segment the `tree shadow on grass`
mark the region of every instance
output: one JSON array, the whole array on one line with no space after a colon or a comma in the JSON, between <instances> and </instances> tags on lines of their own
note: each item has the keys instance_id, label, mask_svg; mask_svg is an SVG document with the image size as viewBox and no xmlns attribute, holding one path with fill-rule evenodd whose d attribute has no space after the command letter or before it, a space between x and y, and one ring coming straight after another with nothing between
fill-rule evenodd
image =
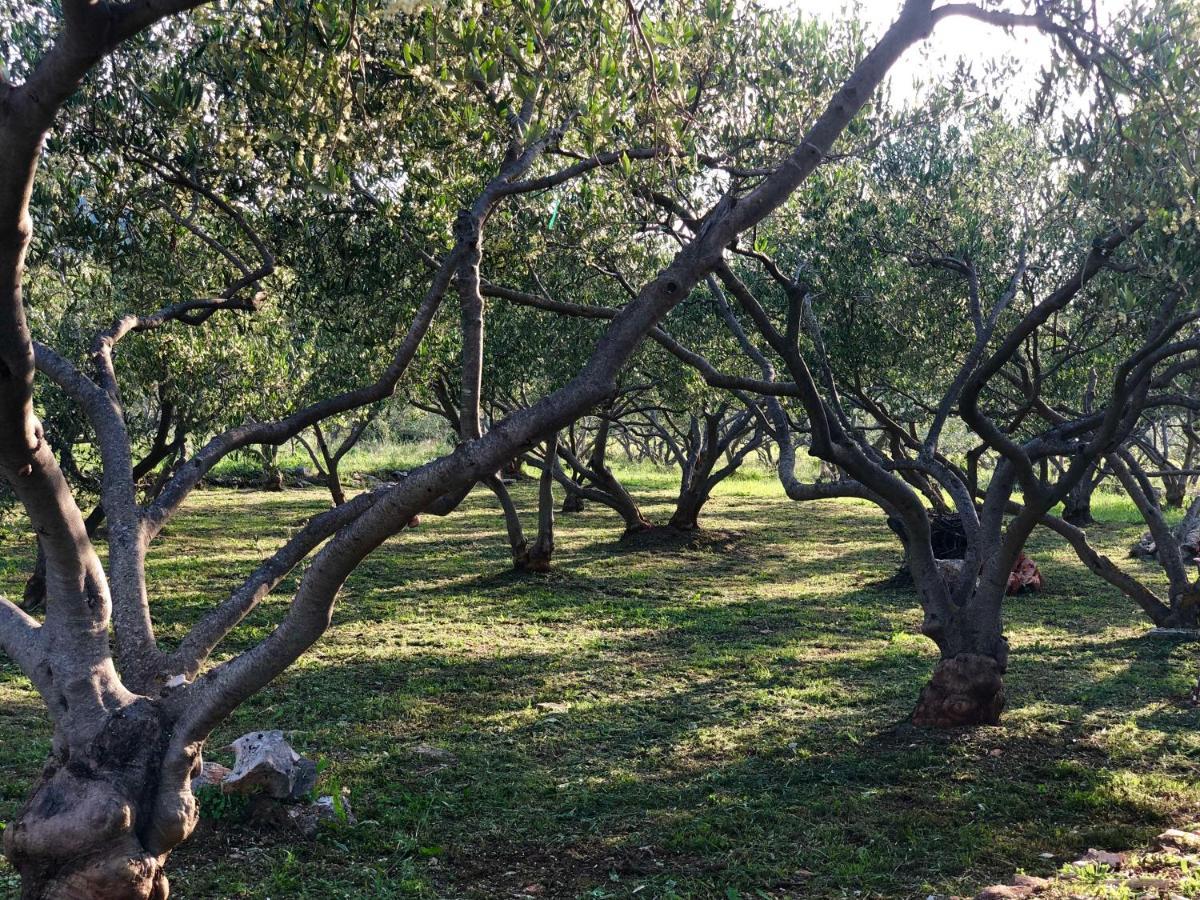
<instances>
[{"instance_id":1,"label":"tree shadow on grass","mask_svg":"<svg viewBox=\"0 0 1200 900\"><path fill-rule=\"evenodd\" d=\"M298 666L236 713L211 746L256 727L292 728L298 749L331 760L326 781L350 786L362 825L297 848L292 839L239 833L262 854L215 863L230 837L223 824L178 854L181 896L225 898L238 882L254 897L398 896L420 890L442 897L497 897L539 884L544 897L611 896L725 896L727 888L800 897L889 896L966 893L1019 867L1045 871L1044 851L1064 859L1088 846L1132 846L1198 799L1186 755L1120 757L1097 733L1110 720L1133 720L1163 746L1187 748L1197 715L1161 706L1178 677L1179 650L1146 644L1120 631L1138 620L1112 593L1060 593L1009 608L1016 641L1009 680L1011 704L1005 726L953 734L924 732L903 723L934 659L932 645L916 634L916 599L902 592L862 589L863 577L891 570L899 556L893 539L873 510L722 498L713 508L714 526L744 532L745 554L611 554L616 522L598 511L563 521L559 571L541 580L506 575L507 549L497 513L475 494L460 516L406 532L370 558L348 584L332 630ZM193 541L184 522L162 549L156 618L168 633L182 628L236 574L211 560L250 560L208 521ZM267 552L315 497L296 505L271 497L247 511ZM284 596L257 609L225 651L235 650L264 635L281 613ZM408 752L419 741L450 748L459 764L439 770ZM298 856L306 877L276 883L268 876ZM176 547L209 564L168 565ZM0 740L29 739L0 724Z\"/></svg>"},{"instance_id":2,"label":"tree shadow on grass","mask_svg":"<svg viewBox=\"0 0 1200 900\"><path fill-rule=\"evenodd\" d=\"M835 897L851 889L878 896L912 896L924 889L957 892L1011 872L1013 865L1045 871L1042 851L1069 858L1097 834L1143 836L1169 822L1170 805L1123 791L1119 774L1100 751L1060 730L1006 727L951 733L927 732L899 722L925 673L924 659L880 647L867 654L812 658L769 673L741 667L736 654L702 665L652 636L624 636L590 657L569 651L511 652L467 659L433 651L371 661L331 661L307 667L258 702L278 721L320 704L303 735L305 751L336 754L336 772L354 789L361 812L394 837L420 828L423 842L439 847L441 864L429 873L441 896L492 897L538 885L547 896L570 897L600 888L625 897L641 884L661 893L671 881L687 896L720 896L727 888L794 891L791 896ZM405 749L418 741L445 746L459 757L457 766L429 773ZM355 854L359 835L338 836ZM541 701L570 702L570 707L539 708Z\"/></svg>"}]
</instances>

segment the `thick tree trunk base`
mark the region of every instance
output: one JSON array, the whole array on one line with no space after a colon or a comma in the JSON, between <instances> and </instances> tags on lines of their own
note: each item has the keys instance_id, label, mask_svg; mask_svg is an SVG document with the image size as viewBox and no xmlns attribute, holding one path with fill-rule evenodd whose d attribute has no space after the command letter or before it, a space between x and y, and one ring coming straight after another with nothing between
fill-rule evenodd
<instances>
[{"instance_id":1,"label":"thick tree trunk base","mask_svg":"<svg viewBox=\"0 0 1200 900\"><path fill-rule=\"evenodd\" d=\"M1069 509L1064 510L1063 518L1067 523L1080 528L1085 528L1096 524L1089 506L1085 507Z\"/></svg>"},{"instance_id":2,"label":"thick tree trunk base","mask_svg":"<svg viewBox=\"0 0 1200 900\"><path fill-rule=\"evenodd\" d=\"M168 881L159 860L146 855L136 856L136 849L114 846L106 852L75 861L71 871L32 876L22 875L21 900L166 900L169 895Z\"/></svg>"},{"instance_id":3,"label":"thick tree trunk base","mask_svg":"<svg viewBox=\"0 0 1200 900\"><path fill-rule=\"evenodd\" d=\"M158 818L161 763L168 739L167 728L147 702L140 701L114 712L89 747L72 753L57 750L44 769L40 781L16 820L4 832L4 852L22 877L22 900L166 900L169 890L163 867L167 853L149 851L145 845L156 842L169 849L185 838L195 826L196 809L188 794L182 795L177 815L169 821Z\"/></svg>"},{"instance_id":4,"label":"thick tree trunk base","mask_svg":"<svg viewBox=\"0 0 1200 900\"><path fill-rule=\"evenodd\" d=\"M282 470L275 470L264 473L259 484L259 489L272 492L282 492L285 488Z\"/></svg>"},{"instance_id":5,"label":"thick tree trunk base","mask_svg":"<svg viewBox=\"0 0 1200 900\"><path fill-rule=\"evenodd\" d=\"M693 493L682 493L677 500L675 509L668 523L669 526L680 531L689 532L699 530L699 516L709 497Z\"/></svg>"},{"instance_id":6,"label":"thick tree trunk base","mask_svg":"<svg viewBox=\"0 0 1200 900\"><path fill-rule=\"evenodd\" d=\"M644 518L634 522L627 522L625 529L622 534L621 539L623 541L654 530L653 524Z\"/></svg>"},{"instance_id":7,"label":"thick tree trunk base","mask_svg":"<svg viewBox=\"0 0 1200 900\"><path fill-rule=\"evenodd\" d=\"M564 514L580 513L584 511L585 507L585 502L582 496L576 494L568 493L564 499L559 511Z\"/></svg>"},{"instance_id":8,"label":"thick tree trunk base","mask_svg":"<svg viewBox=\"0 0 1200 900\"><path fill-rule=\"evenodd\" d=\"M513 570L522 573L548 573L551 569L551 562L553 554L553 547L546 549L536 544L513 557Z\"/></svg>"},{"instance_id":9,"label":"thick tree trunk base","mask_svg":"<svg viewBox=\"0 0 1200 900\"><path fill-rule=\"evenodd\" d=\"M1062 517L1064 521L1074 526L1082 528L1095 524L1091 508L1094 486L1090 480L1085 480L1067 495L1064 501Z\"/></svg>"},{"instance_id":10,"label":"thick tree trunk base","mask_svg":"<svg viewBox=\"0 0 1200 900\"><path fill-rule=\"evenodd\" d=\"M914 725L937 728L944 728L998 724L1005 705L1005 696L1001 666L994 658L972 653L960 653L956 657L940 659L929 682L922 691L912 718Z\"/></svg>"},{"instance_id":11,"label":"thick tree trunk base","mask_svg":"<svg viewBox=\"0 0 1200 900\"><path fill-rule=\"evenodd\" d=\"M700 507L689 507L677 506L668 523L668 527L683 532L692 532L700 530L699 519Z\"/></svg>"},{"instance_id":12,"label":"thick tree trunk base","mask_svg":"<svg viewBox=\"0 0 1200 900\"><path fill-rule=\"evenodd\" d=\"M1194 605L1186 605L1174 609L1169 617L1161 623L1160 627L1176 630L1187 631L1193 631L1200 630L1200 606Z\"/></svg>"}]
</instances>

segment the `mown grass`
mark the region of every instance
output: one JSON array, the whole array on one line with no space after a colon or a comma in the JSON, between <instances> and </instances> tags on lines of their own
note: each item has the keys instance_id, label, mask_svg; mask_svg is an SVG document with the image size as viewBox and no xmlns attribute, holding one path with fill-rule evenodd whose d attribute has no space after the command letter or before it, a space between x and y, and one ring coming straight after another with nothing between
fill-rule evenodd
<instances>
[{"instance_id":1,"label":"mown grass","mask_svg":"<svg viewBox=\"0 0 1200 900\"><path fill-rule=\"evenodd\" d=\"M448 439L431 437L420 441L398 442L363 442L356 445L348 452L339 465L342 476L352 478L356 475L388 476L395 471L410 471L450 449L453 445ZM251 480L262 476L262 459L256 452L243 452L224 457L214 468L213 475ZM312 459L299 443L294 441L284 445L276 460L276 464L285 471L300 470L316 472Z\"/></svg>"},{"instance_id":2,"label":"mown grass","mask_svg":"<svg viewBox=\"0 0 1200 900\"><path fill-rule=\"evenodd\" d=\"M969 893L1019 870L1046 873L1087 847L1130 847L1200 811L1200 714L1173 703L1197 679L1197 646L1143 637L1147 625L1121 596L1088 575L1054 536L1039 534L1030 549L1047 579L1044 594L1012 599L1006 621L1013 648L1004 725L959 733L927 733L904 722L935 658L910 593L881 586L898 563L898 547L874 508L853 501L799 506L784 499L773 479L752 473L724 484L703 518L716 539L695 549L630 551L617 544L618 522L600 507L560 519L555 573L535 578L510 575L501 522L491 496L477 491L458 514L402 534L370 558L348 583L326 638L284 678L242 708L209 744L216 749L250 728L283 727L300 752L326 760L325 790L349 787L358 826L326 830L312 843L274 836L229 820L209 821L172 859L173 895L183 898L492 897L914 897ZM156 622L165 641L177 640L196 616L327 499L316 489L273 494L226 490L201 490L153 551L149 574ZM48 747L49 733L33 692L7 667L0 671L0 817L15 814ZM1141 530L1121 504L1103 501L1093 539L1117 558ZM653 518L666 520L674 477L640 469L626 473ZM282 611L286 590L252 614L225 652L233 653L263 636ZM421 743L451 750L458 764L440 769L410 749ZM3 587L18 592L20 565L8 565ZM515 493L530 508L533 488L522 484Z\"/></svg>"}]
</instances>

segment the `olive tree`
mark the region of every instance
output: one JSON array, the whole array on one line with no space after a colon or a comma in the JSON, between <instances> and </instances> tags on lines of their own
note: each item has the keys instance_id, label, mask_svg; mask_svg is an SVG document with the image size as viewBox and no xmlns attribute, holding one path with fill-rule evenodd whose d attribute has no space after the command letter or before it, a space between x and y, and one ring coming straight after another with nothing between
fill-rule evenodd
<instances>
[{"instance_id":1,"label":"olive tree","mask_svg":"<svg viewBox=\"0 0 1200 900\"><path fill-rule=\"evenodd\" d=\"M693 235L613 319L569 383L482 430L477 416L482 322L478 277L486 219L502 199L633 156L640 147L621 140L638 121L627 101L649 97L652 123L685 119L687 91L667 91L657 77L698 35L691 12L707 21L710 37L752 24L716 2L631 24L624 4L502 4L465 17L433 9L423 14L450 46L439 59L426 49L421 64L456 85L484 84L512 114L492 178L456 218L453 248L443 256L387 367L376 380L265 422L247 422L215 435L177 470L152 503L139 505L113 350L135 333L194 325L234 308L251 313L259 277L234 280L214 296L179 299L151 312L124 316L100 337L99 350L83 367L31 340L21 278L32 232L29 202L43 144L63 106L109 54L162 19L196 5L195 0L140 0L136 3L65 1L51 43L37 46L0 86L0 437L0 467L44 545L47 571L45 616L38 621L7 601L0 602L0 647L35 685L54 725L53 749L26 805L4 832L4 847L29 897L160 898L168 894L164 862L197 823L190 779L199 769L205 739L222 720L299 658L326 631L339 590L362 560L420 512L450 504L500 466L605 401L641 340L711 271L724 272L727 247L773 212L818 169L900 55L948 15L981 13L975 6L906 0L894 23L862 57L848 61L841 84L819 99L800 140L777 156L752 184L737 184L702 216ZM214 603L174 648L159 643L149 603L145 562L152 541L217 461L251 444L279 445L317 422L387 398L410 364L452 282L460 301L463 434L455 449L388 486L315 516L227 597ZM36 371L70 395L90 420L103 459L101 498L109 524L107 566L103 565L32 405ZM308 564L275 627L255 645L215 663L209 658L225 636L302 559ZM908 505L907 493L866 467L814 391L798 383L811 409L817 450L873 479L872 487ZM583 122L597 146L563 168L545 159L544 150L563 139L565 96L538 109L543 93L569 88L573 70L576 103L593 104ZM1098 269L1119 239L1101 243L1082 271ZM1119 412L1094 425L1097 444L1108 444ZM646 92L638 63L654 67L658 91ZM257 21L269 27L274 7L262 7ZM418 96L425 85L415 77L403 83ZM930 561L914 553L922 577ZM528 71L553 73L539 83Z\"/></svg>"}]
</instances>

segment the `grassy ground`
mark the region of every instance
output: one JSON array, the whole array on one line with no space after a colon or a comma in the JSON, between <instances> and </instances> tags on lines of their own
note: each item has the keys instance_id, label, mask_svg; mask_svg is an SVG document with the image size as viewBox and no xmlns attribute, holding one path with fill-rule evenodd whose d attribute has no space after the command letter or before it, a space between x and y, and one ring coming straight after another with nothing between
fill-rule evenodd
<instances>
[{"instance_id":1,"label":"grassy ground","mask_svg":"<svg viewBox=\"0 0 1200 900\"><path fill-rule=\"evenodd\" d=\"M237 713L210 743L214 749L252 728L284 727L300 752L325 760L324 790L350 789L358 826L327 830L310 844L271 837L219 814L172 858L173 895L183 898L494 897L919 897L970 892L1021 870L1044 874L1090 846L1114 849L1141 845L1165 827L1197 818L1200 807L1200 713L1174 704L1198 676L1196 646L1142 637L1147 626L1120 596L1088 575L1053 536L1040 535L1031 549L1047 580L1045 594L1012 599L1007 624L1013 648L1005 724L968 733L928 733L904 722L935 657L910 594L880 586L898 562L897 545L874 508L852 502L796 506L763 476L730 481L706 511L713 543L682 552L626 551L615 543L618 522L599 507L561 520L555 573L540 578L509 575L502 526L490 497L476 492L460 513L395 538L365 563L345 590L329 633L301 665ZM321 489L274 494L203 490L155 548L149 572L155 616L164 639L177 640L192 619L327 499ZM0 819L15 814L48 747L49 733L33 693L8 666L0 669ZM1141 530L1127 506L1105 500L1095 539L1118 557ZM654 518L666 519L672 479L640 473L632 484ZM282 599L256 610L228 652L262 636L280 613ZM448 749L458 764L442 768L410 750L420 743ZM3 571L4 591L20 593L20 564L13 558ZM525 485L516 492L529 508L533 490Z\"/></svg>"},{"instance_id":2,"label":"grassy ground","mask_svg":"<svg viewBox=\"0 0 1200 900\"><path fill-rule=\"evenodd\" d=\"M353 479L355 474L390 477L393 472L411 470L452 449L452 442L445 438L431 437L418 441L393 442L363 442L354 446L339 464L343 477ZM262 458L255 452L243 452L224 457L214 468L212 474L217 477L239 478L252 481L262 477ZM311 473L316 471L312 459L298 442L292 441L282 446L275 463L287 473L301 469Z\"/></svg>"}]
</instances>

